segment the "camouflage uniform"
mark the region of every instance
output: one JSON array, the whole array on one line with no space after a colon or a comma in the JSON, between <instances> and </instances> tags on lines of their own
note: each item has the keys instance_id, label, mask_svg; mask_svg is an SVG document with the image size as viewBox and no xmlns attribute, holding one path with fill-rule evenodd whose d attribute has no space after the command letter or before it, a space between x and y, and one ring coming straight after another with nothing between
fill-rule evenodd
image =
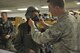
<instances>
[{"instance_id":1,"label":"camouflage uniform","mask_svg":"<svg viewBox=\"0 0 80 53\"><path fill-rule=\"evenodd\" d=\"M15 35L15 31L13 26L11 22L9 21L4 22L1 18L0 23L0 47L1 49L5 49L13 51L15 51L15 50L12 44L12 39ZM6 35L10 35L10 38L8 39L5 38Z\"/></svg>"},{"instance_id":2,"label":"camouflage uniform","mask_svg":"<svg viewBox=\"0 0 80 53\"><path fill-rule=\"evenodd\" d=\"M35 26L33 27L32 28L31 32L33 40L39 44L43 44L48 42L51 41L53 46L53 49L54 53L77 53L78 52L77 49L77 29L76 31L77 27L77 22L75 18L73 18L75 17L69 14L70 13L65 12L63 15L59 16L57 16L58 20L57 18L57 23L56 23L49 27L46 31L42 33L38 30L37 30Z\"/></svg>"},{"instance_id":3,"label":"camouflage uniform","mask_svg":"<svg viewBox=\"0 0 80 53\"><path fill-rule=\"evenodd\" d=\"M77 39L78 43L77 41L78 44L78 48L79 52L80 53L80 16L78 16L77 21L78 21L78 25L77 29L78 35Z\"/></svg>"}]
</instances>

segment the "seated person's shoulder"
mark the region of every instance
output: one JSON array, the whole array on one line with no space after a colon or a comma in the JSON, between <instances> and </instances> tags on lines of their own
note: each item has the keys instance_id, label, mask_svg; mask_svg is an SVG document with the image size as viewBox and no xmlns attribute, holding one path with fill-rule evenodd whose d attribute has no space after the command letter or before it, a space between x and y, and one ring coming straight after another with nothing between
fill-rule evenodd
<instances>
[{"instance_id":1,"label":"seated person's shoulder","mask_svg":"<svg viewBox=\"0 0 80 53\"><path fill-rule=\"evenodd\" d=\"M18 27L19 29L24 28L25 25L27 25L26 21L25 23L21 23Z\"/></svg>"}]
</instances>

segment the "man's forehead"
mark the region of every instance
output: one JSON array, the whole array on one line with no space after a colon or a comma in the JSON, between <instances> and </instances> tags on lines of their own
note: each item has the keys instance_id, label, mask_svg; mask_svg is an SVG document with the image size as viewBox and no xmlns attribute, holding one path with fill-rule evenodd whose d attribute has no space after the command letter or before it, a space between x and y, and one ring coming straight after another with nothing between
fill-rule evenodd
<instances>
[{"instance_id":1,"label":"man's forehead","mask_svg":"<svg viewBox=\"0 0 80 53\"><path fill-rule=\"evenodd\" d=\"M48 6L55 7L55 5L50 3L48 3Z\"/></svg>"},{"instance_id":2,"label":"man's forehead","mask_svg":"<svg viewBox=\"0 0 80 53\"><path fill-rule=\"evenodd\" d=\"M5 14L7 13L2 13Z\"/></svg>"},{"instance_id":3,"label":"man's forehead","mask_svg":"<svg viewBox=\"0 0 80 53\"><path fill-rule=\"evenodd\" d=\"M7 15L7 13L3 13L2 15Z\"/></svg>"}]
</instances>

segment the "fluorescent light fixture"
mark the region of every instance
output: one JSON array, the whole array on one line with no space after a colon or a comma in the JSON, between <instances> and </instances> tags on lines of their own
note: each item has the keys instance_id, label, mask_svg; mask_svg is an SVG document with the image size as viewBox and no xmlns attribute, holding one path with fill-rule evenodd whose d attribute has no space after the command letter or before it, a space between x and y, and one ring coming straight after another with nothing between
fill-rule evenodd
<instances>
[{"instance_id":1,"label":"fluorescent light fixture","mask_svg":"<svg viewBox=\"0 0 80 53\"><path fill-rule=\"evenodd\" d=\"M22 11L26 11L28 9L26 8L21 8L16 10ZM38 10L39 10L36 6L35 8Z\"/></svg>"},{"instance_id":2,"label":"fluorescent light fixture","mask_svg":"<svg viewBox=\"0 0 80 53\"><path fill-rule=\"evenodd\" d=\"M80 2L77 2L77 5L80 5Z\"/></svg>"},{"instance_id":3,"label":"fluorescent light fixture","mask_svg":"<svg viewBox=\"0 0 80 53\"><path fill-rule=\"evenodd\" d=\"M11 12L13 10L0 10L0 12Z\"/></svg>"},{"instance_id":4,"label":"fluorescent light fixture","mask_svg":"<svg viewBox=\"0 0 80 53\"><path fill-rule=\"evenodd\" d=\"M26 11L28 9L26 8L21 8L16 10L22 11Z\"/></svg>"},{"instance_id":5,"label":"fluorescent light fixture","mask_svg":"<svg viewBox=\"0 0 80 53\"><path fill-rule=\"evenodd\" d=\"M71 14L73 14L73 12L68 12Z\"/></svg>"},{"instance_id":6,"label":"fluorescent light fixture","mask_svg":"<svg viewBox=\"0 0 80 53\"><path fill-rule=\"evenodd\" d=\"M39 10L38 7L34 7L38 10Z\"/></svg>"},{"instance_id":7,"label":"fluorescent light fixture","mask_svg":"<svg viewBox=\"0 0 80 53\"><path fill-rule=\"evenodd\" d=\"M76 9L74 12L78 12Z\"/></svg>"},{"instance_id":8,"label":"fluorescent light fixture","mask_svg":"<svg viewBox=\"0 0 80 53\"><path fill-rule=\"evenodd\" d=\"M48 6L43 6L40 8L48 8Z\"/></svg>"}]
</instances>

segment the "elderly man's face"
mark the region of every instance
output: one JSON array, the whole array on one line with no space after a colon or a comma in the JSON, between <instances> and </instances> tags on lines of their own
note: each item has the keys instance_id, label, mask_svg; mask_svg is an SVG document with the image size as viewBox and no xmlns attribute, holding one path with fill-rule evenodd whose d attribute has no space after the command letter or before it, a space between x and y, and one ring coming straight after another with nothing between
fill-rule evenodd
<instances>
[{"instance_id":1,"label":"elderly man's face","mask_svg":"<svg viewBox=\"0 0 80 53\"><path fill-rule=\"evenodd\" d=\"M33 17L38 16L39 16L39 13L37 12L33 12Z\"/></svg>"}]
</instances>

